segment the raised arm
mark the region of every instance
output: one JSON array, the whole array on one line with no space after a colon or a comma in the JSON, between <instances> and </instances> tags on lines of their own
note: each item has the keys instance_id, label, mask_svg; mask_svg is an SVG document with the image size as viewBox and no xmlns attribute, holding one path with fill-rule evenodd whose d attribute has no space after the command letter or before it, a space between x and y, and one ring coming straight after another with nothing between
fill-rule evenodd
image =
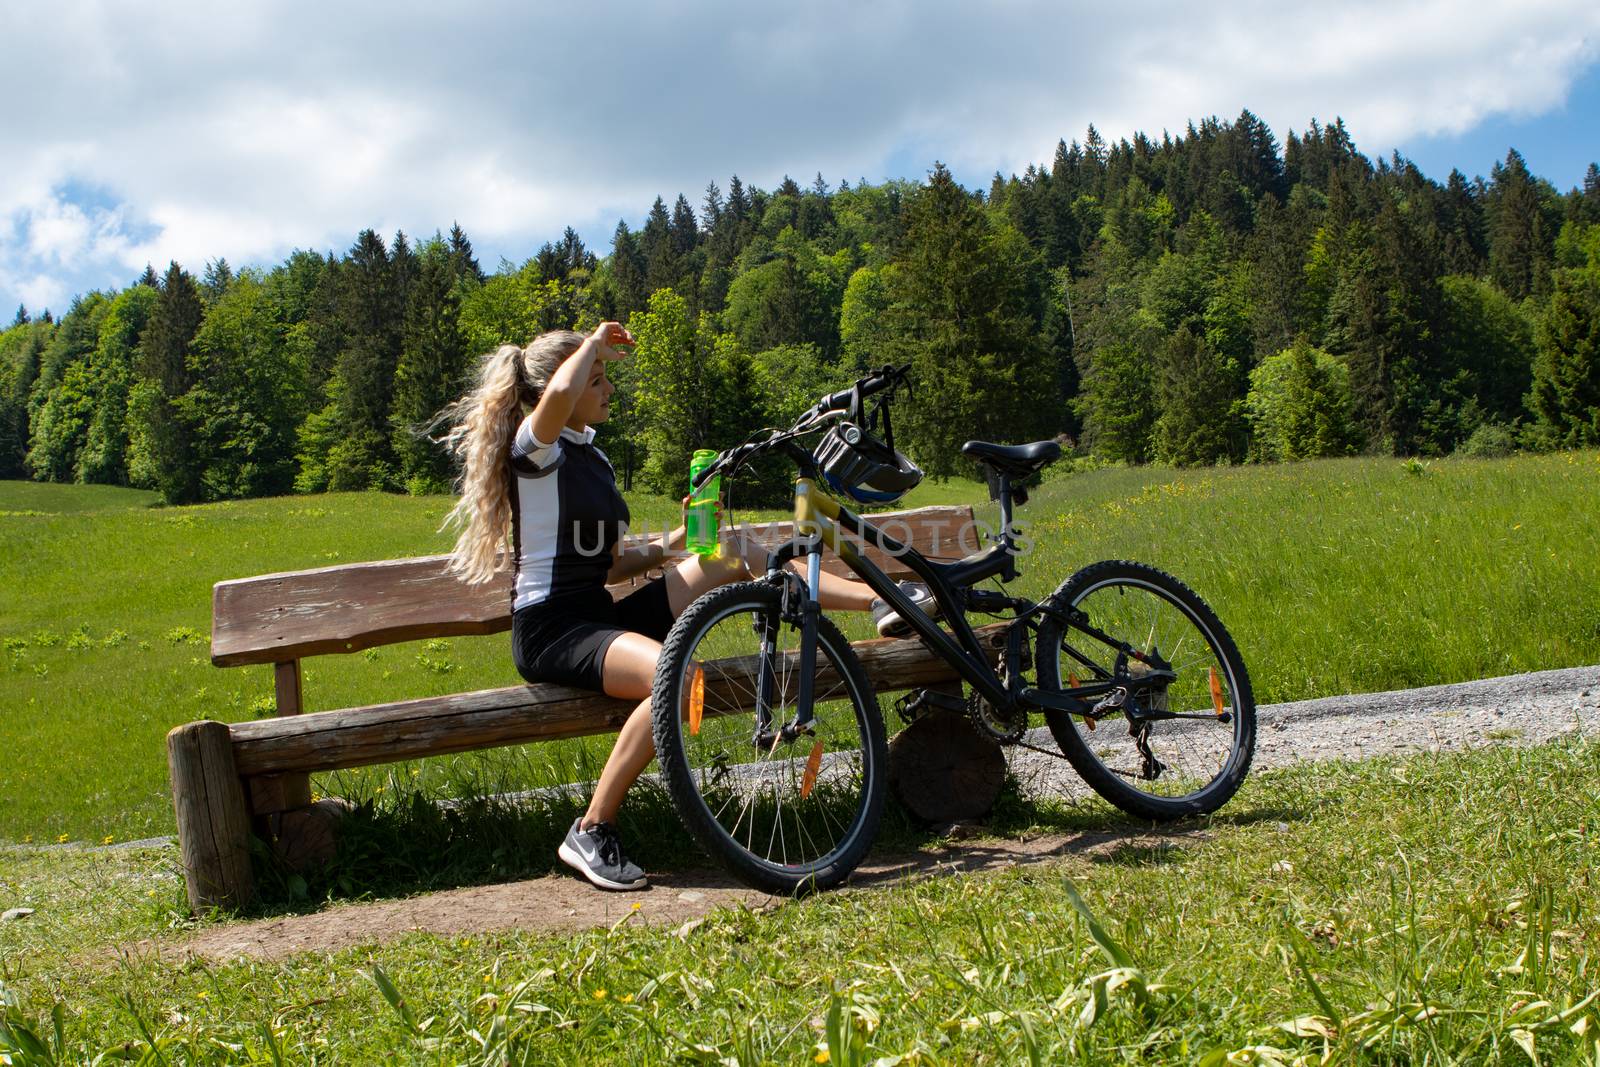
<instances>
[{"instance_id":1,"label":"raised arm","mask_svg":"<svg viewBox=\"0 0 1600 1067\"><path fill-rule=\"evenodd\" d=\"M619 359L626 355L613 346L635 343L632 335L617 322L604 322L597 327L572 356L563 361L544 389L527 421L535 439L540 442L553 443L571 418L580 396L588 386L595 362Z\"/></svg>"}]
</instances>

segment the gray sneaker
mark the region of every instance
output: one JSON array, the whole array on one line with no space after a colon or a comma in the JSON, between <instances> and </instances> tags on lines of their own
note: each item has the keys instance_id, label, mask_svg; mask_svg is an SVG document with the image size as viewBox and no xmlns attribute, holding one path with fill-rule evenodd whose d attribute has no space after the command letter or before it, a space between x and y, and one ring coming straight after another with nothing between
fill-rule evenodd
<instances>
[{"instance_id":1,"label":"gray sneaker","mask_svg":"<svg viewBox=\"0 0 1600 1067\"><path fill-rule=\"evenodd\" d=\"M879 634L886 637L901 636L912 632L912 626L901 617L894 607L884 600L874 598L871 603L870 609ZM941 614L938 602L925 584L911 581L901 581L896 584L900 591L910 599L912 603L930 617L937 618Z\"/></svg>"},{"instance_id":2,"label":"gray sneaker","mask_svg":"<svg viewBox=\"0 0 1600 1067\"><path fill-rule=\"evenodd\" d=\"M607 823L600 823L588 830L582 830L580 818L574 822L558 850L559 858L583 875L597 887L610 890L628 890L644 888L648 883L643 871L624 856L615 827Z\"/></svg>"}]
</instances>

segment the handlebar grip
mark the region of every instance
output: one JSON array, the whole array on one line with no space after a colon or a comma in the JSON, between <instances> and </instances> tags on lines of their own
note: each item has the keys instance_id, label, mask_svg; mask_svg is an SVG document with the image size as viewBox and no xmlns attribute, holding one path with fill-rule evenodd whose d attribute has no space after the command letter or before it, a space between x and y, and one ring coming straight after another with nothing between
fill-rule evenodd
<instances>
[{"instance_id":1,"label":"handlebar grip","mask_svg":"<svg viewBox=\"0 0 1600 1067\"><path fill-rule=\"evenodd\" d=\"M836 392L825 397L814 407L818 414L824 414L835 411L847 409L852 402L854 394L854 389L847 389Z\"/></svg>"},{"instance_id":2,"label":"handlebar grip","mask_svg":"<svg viewBox=\"0 0 1600 1067\"><path fill-rule=\"evenodd\" d=\"M711 477L719 473L723 464L723 458L719 456L718 460L707 467L695 478L691 479L691 493L701 487Z\"/></svg>"},{"instance_id":3,"label":"handlebar grip","mask_svg":"<svg viewBox=\"0 0 1600 1067\"><path fill-rule=\"evenodd\" d=\"M819 415L848 409L858 394L864 398L882 391L897 381L907 379L912 364L908 363L901 367L888 366L859 380L856 387L835 392L821 399L814 409Z\"/></svg>"}]
</instances>

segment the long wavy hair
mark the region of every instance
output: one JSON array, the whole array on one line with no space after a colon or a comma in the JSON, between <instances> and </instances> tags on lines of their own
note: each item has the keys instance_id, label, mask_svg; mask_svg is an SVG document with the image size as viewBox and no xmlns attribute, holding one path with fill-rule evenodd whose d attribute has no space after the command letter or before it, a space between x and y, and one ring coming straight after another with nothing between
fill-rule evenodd
<instances>
[{"instance_id":1,"label":"long wavy hair","mask_svg":"<svg viewBox=\"0 0 1600 1067\"><path fill-rule=\"evenodd\" d=\"M447 569L464 581L475 584L490 580L497 572L511 522L509 451L512 438L523 416L524 405L534 406L561 363L581 346L584 336L570 330L544 332L524 348L507 343L480 357L474 388L439 414L432 425L448 427L440 440L457 458L460 470L456 485L459 498L440 528L461 528Z\"/></svg>"}]
</instances>

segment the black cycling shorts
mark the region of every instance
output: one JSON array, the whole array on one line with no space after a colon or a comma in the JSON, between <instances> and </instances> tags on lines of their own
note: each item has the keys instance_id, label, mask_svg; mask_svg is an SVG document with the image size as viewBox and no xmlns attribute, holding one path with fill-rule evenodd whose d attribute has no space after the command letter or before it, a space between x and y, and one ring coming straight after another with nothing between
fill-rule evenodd
<instances>
[{"instance_id":1,"label":"black cycling shorts","mask_svg":"<svg viewBox=\"0 0 1600 1067\"><path fill-rule=\"evenodd\" d=\"M521 675L529 683L555 683L603 693L602 669L606 652L613 640L624 632L636 632L663 642L673 622L664 578L656 578L616 602L604 588L527 606L513 614L512 640L514 664Z\"/></svg>"}]
</instances>

